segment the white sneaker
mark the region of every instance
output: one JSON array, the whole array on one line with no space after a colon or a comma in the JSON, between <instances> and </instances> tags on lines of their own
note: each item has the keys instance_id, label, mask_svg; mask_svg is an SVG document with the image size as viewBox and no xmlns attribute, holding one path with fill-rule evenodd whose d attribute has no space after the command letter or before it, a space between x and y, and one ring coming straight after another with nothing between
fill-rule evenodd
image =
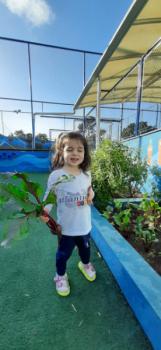
<instances>
[{"instance_id":1,"label":"white sneaker","mask_svg":"<svg viewBox=\"0 0 161 350\"><path fill-rule=\"evenodd\" d=\"M56 284L56 289L57 293L61 296L68 296L70 293L70 288L68 280L68 278L67 274L63 275L64 276L59 276L57 273L56 276L55 275L54 280Z\"/></svg>"},{"instance_id":2,"label":"white sneaker","mask_svg":"<svg viewBox=\"0 0 161 350\"><path fill-rule=\"evenodd\" d=\"M96 278L96 272L92 264L91 263L85 264L84 265L81 261L78 263L78 267L83 274L86 278L87 280L91 282L95 280Z\"/></svg>"}]
</instances>

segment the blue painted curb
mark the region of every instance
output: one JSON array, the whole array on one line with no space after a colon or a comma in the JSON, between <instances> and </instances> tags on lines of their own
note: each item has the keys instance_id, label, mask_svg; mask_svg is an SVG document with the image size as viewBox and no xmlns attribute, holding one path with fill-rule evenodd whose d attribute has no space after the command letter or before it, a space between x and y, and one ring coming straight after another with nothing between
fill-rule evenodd
<instances>
[{"instance_id":1,"label":"blue painted curb","mask_svg":"<svg viewBox=\"0 0 161 350\"><path fill-rule=\"evenodd\" d=\"M155 350L161 350L161 278L140 255L135 250L103 216L98 212L96 208L92 207L92 237L100 252L104 259L117 281L128 302L145 332Z\"/></svg>"}]
</instances>

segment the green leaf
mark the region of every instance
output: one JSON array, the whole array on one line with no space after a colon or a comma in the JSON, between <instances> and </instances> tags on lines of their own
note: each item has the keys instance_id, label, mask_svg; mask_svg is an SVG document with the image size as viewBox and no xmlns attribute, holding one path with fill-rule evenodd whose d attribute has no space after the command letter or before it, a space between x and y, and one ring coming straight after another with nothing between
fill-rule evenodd
<instances>
[{"instance_id":1,"label":"green leaf","mask_svg":"<svg viewBox=\"0 0 161 350\"><path fill-rule=\"evenodd\" d=\"M63 183L69 182L74 180L75 178L75 176L73 175L63 175L61 176L60 176L56 182L54 184L53 188L55 188L58 184Z\"/></svg>"},{"instance_id":2,"label":"green leaf","mask_svg":"<svg viewBox=\"0 0 161 350\"><path fill-rule=\"evenodd\" d=\"M1 208L8 200L10 198L4 195L0 195L0 204Z\"/></svg>"},{"instance_id":3,"label":"green leaf","mask_svg":"<svg viewBox=\"0 0 161 350\"><path fill-rule=\"evenodd\" d=\"M21 204L21 208L24 214L25 213L27 215L28 215L36 210L36 205L28 201L29 202L22 202Z\"/></svg>"},{"instance_id":4,"label":"green leaf","mask_svg":"<svg viewBox=\"0 0 161 350\"><path fill-rule=\"evenodd\" d=\"M108 221L110 217L110 212L106 211L104 211L102 215L104 216L102 217L105 217Z\"/></svg>"},{"instance_id":5,"label":"green leaf","mask_svg":"<svg viewBox=\"0 0 161 350\"><path fill-rule=\"evenodd\" d=\"M114 204L116 209L121 210L122 206L122 205L121 201L116 199L115 201L114 199Z\"/></svg>"},{"instance_id":6,"label":"green leaf","mask_svg":"<svg viewBox=\"0 0 161 350\"><path fill-rule=\"evenodd\" d=\"M39 196L38 197L42 195L43 191L41 186L40 185L40 184L29 181L27 183L23 183L23 188L26 192L27 191L33 195Z\"/></svg>"},{"instance_id":7,"label":"green leaf","mask_svg":"<svg viewBox=\"0 0 161 350\"><path fill-rule=\"evenodd\" d=\"M21 211L15 211L17 212L13 212L11 215L10 217L9 215L9 219L13 219L11 218L15 219L19 219L26 218L26 213L25 213Z\"/></svg>"},{"instance_id":8,"label":"green leaf","mask_svg":"<svg viewBox=\"0 0 161 350\"><path fill-rule=\"evenodd\" d=\"M144 221L144 217L142 216L138 216L136 219L136 223L139 224L143 222Z\"/></svg>"},{"instance_id":9,"label":"green leaf","mask_svg":"<svg viewBox=\"0 0 161 350\"><path fill-rule=\"evenodd\" d=\"M24 181L28 181L29 178L27 174L23 173L19 173L17 172L13 174L12 177L13 179L17 179L20 178L24 180Z\"/></svg>"},{"instance_id":10,"label":"green leaf","mask_svg":"<svg viewBox=\"0 0 161 350\"><path fill-rule=\"evenodd\" d=\"M28 220L25 219L20 226L18 232L15 234L14 239L15 240L21 240L27 237L28 237L29 233L29 225Z\"/></svg>"},{"instance_id":11,"label":"green leaf","mask_svg":"<svg viewBox=\"0 0 161 350\"><path fill-rule=\"evenodd\" d=\"M24 191L20 190L20 188L19 187L12 184L13 183L7 183L9 184L4 184L2 185L2 189L7 193L11 194L13 198L15 198L17 200L22 200L24 201L28 200L28 194Z\"/></svg>"},{"instance_id":12,"label":"green leaf","mask_svg":"<svg viewBox=\"0 0 161 350\"><path fill-rule=\"evenodd\" d=\"M130 223L130 217L129 216L125 216L123 220L123 223L127 225Z\"/></svg>"},{"instance_id":13,"label":"green leaf","mask_svg":"<svg viewBox=\"0 0 161 350\"><path fill-rule=\"evenodd\" d=\"M22 191L19 187L12 184L13 183L10 183L3 185L3 189L6 193L11 195L14 199L20 206L23 209L27 212L34 211L35 209L35 204L30 201L29 198L28 193L24 191Z\"/></svg>"},{"instance_id":14,"label":"green leaf","mask_svg":"<svg viewBox=\"0 0 161 350\"><path fill-rule=\"evenodd\" d=\"M43 209L43 205L42 204L38 204L35 206L35 210L36 216L40 216L42 213Z\"/></svg>"},{"instance_id":15,"label":"green leaf","mask_svg":"<svg viewBox=\"0 0 161 350\"><path fill-rule=\"evenodd\" d=\"M42 202L43 206L47 205L48 204L56 204L57 203L56 194L52 191L50 191L45 201Z\"/></svg>"},{"instance_id":16,"label":"green leaf","mask_svg":"<svg viewBox=\"0 0 161 350\"><path fill-rule=\"evenodd\" d=\"M17 173L12 177L15 179L19 179L23 180L23 182L22 186L24 190L25 191L30 193L35 196L39 197L41 194L42 196L43 190L40 184L35 182L30 181L27 175L23 173Z\"/></svg>"}]
</instances>

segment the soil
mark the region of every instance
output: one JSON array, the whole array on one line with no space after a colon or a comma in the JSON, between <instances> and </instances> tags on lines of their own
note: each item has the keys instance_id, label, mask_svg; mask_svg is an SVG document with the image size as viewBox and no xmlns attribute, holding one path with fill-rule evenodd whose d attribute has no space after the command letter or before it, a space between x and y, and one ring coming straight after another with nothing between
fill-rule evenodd
<instances>
[{"instance_id":1,"label":"soil","mask_svg":"<svg viewBox=\"0 0 161 350\"><path fill-rule=\"evenodd\" d=\"M130 235L119 231L119 228L115 226L115 227L120 233L128 242L130 244L135 248L138 253L143 256L143 257L151 266L160 276L161 274L161 231L157 236L157 242L153 242L149 247L145 247L145 245L143 241L136 239L135 233L131 231Z\"/></svg>"}]
</instances>

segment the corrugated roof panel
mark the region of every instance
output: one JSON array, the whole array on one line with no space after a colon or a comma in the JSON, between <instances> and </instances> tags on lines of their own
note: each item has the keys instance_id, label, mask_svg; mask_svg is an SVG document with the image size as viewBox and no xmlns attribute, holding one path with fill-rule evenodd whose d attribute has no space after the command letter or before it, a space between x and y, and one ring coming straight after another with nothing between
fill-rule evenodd
<instances>
[{"instance_id":1,"label":"corrugated roof panel","mask_svg":"<svg viewBox=\"0 0 161 350\"><path fill-rule=\"evenodd\" d=\"M135 0L133 3L125 18L121 24L113 39L103 55L91 77L87 83L76 103L74 108L79 108L87 106L96 106L97 100L97 78L100 77L101 83L101 90L105 90L100 94L102 99L106 94L106 98L100 103L108 103L125 102L125 92L121 95L118 89L118 96L115 90L115 99L113 101L111 96L107 94L127 73L139 60L157 41L161 36L161 0ZM147 63L145 76L150 79L153 79L153 74L156 74L154 66L160 58L160 51L155 50L155 51L151 58L151 62ZM149 88L143 96L143 100L148 101L148 98L154 102L160 102L159 96L160 92L154 84L156 99L152 92L150 95ZM134 74L128 82L128 83L124 83L127 89L129 89L129 84L133 87L136 82L136 77Z\"/></svg>"}]
</instances>

